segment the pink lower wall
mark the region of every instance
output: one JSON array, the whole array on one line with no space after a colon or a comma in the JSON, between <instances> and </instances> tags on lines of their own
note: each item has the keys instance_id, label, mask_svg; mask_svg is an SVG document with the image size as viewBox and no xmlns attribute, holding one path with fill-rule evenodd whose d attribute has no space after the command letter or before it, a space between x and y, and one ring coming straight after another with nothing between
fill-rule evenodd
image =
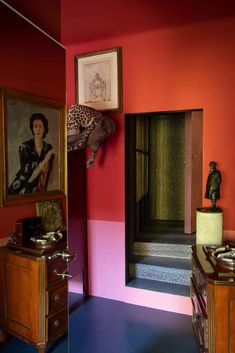
<instances>
[{"instance_id":1,"label":"pink lower wall","mask_svg":"<svg viewBox=\"0 0 235 353\"><path fill-rule=\"evenodd\" d=\"M125 224L122 222L96 221L92 220L88 222L88 255L89 281L90 295L97 296L122 301L129 303L168 311L191 315L192 310L190 298L186 297L167 294L151 291L133 288L125 286Z\"/></svg>"},{"instance_id":2,"label":"pink lower wall","mask_svg":"<svg viewBox=\"0 0 235 353\"><path fill-rule=\"evenodd\" d=\"M111 299L122 301L129 303L148 307L187 315L191 315L192 311L191 302L190 298L140 289L132 288L125 285L125 224L122 222L96 221L88 221L88 251L89 285L90 295ZM69 291L77 293L82 293L83 291L81 272L71 280L69 286ZM230 239L235 237L235 232L229 232L225 235L225 239Z\"/></svg>"},{"instance_id":3,"label":"pink lower wall","mask_svg":"<svg viewBox=\"0 0 235 353\"><path fill-rule=\"evenodd\" d=\"M105 297L177 312L186 313L191 312L189 300L186 298L130 288L124 286L125 246L125 195L124 142L124 117L126 113L170 111L202 108L203 114L203 195L209 169L208 162L215 159L222 174L221 197L218 204L224 211L224 234L234 240L235 223L234 206L235 185L234 181L235 171L235 144L234 133L235 129L234 108L235 76L234 64L235 60L235 17L229 17L225 19L220 19L139 33L68 46L67 51L67 82L68 106L75 102L74 87L74 55L119 46L123 49L123 114L111 114L117 123L117 133L107 141L102 151L99 152L95 168L87 171L87 200L89 255L90 287L91 294ZM203 199L203 206L211 205L208 200ZM105 158L101 157L103 151Z\"/></svg>"}]
</instances>

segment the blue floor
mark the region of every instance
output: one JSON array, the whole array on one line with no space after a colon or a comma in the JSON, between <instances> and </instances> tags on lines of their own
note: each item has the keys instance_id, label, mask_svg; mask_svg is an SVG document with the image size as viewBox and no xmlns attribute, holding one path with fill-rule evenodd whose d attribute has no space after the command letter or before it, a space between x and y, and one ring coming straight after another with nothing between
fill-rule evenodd
<instances>
[{"instance_id":1,"label":"blue floor","mask_svg":"<svg viewBox=\"0 0 235 353\"><path fill-rule=\"evenodd\" d=\"M197 353L197 351L192 328L191 317L186 315L176 314L149 308L126 304L121 302L94 297L91 297L70 314L69 347L69 353Z\"/></svg>"},{"instance_id":2,"label":"blue floor","mask_svg":"<svg viewBox=\"0 0 235 353\"><path fill-rule=\"evenodd\" d=\"M69 340L65 336L59 340L53 345L47 348L46 353L197 353L197 351L192 329L191 317L133 305L111 300L95 297L91 297L83 301L79 295L70 292ZM15 338L11 338L7 343L0 343L0 353L38 353L37 349Z\"/></svg>"},{"instance_id":3,"label":"blue floor","mask_svg":"<svg viewBox=\"0 0 235 353\"><path fill-rule=\"evenodd\" d=\"M20 340L16 338L12 337L6 342L8 343L0 343L0 353L38 353L38 349L35 347ZM46 349L46 353L68 353L68 339L67 335L58 340L53 344Z\"/></svg>"}]
</instances>

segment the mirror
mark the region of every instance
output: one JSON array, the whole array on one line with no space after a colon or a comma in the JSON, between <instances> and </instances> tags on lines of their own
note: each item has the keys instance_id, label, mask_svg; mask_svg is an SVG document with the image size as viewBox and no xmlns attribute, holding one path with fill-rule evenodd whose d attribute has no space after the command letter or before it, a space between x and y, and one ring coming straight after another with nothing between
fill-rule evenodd
<instances>
[{"instance_id":1,"label":"mirror","mask_svg":"<svg viewBox=\"0 0 235 353\"><path fill-rule=\"evenodd\" d=\"M9 107L2 91L0 108L1 112L0 123L1 131L0 140L0 153L3 161L0 172L1 189L0 194L0 205L33 202L37 200L48 199L64 195L66 181L65 164L65 115L64 111L66 95L65 88L65 48L59 43L21 16L4 2L0 1L0 44L1 48L0 64L1 68L0 87L6 89L14 90L14 94L19 97L12 102L18 104L20 108L16 107L14 116L7 110ZM28 169L32 168L27 177L25 170L25 164L22 160L19 148L32 138L32 132L28 122L32 113L45 113L48 121L49 130L47 135L42 143L52 147L55 151L53 164L43 181L44 186L39 188L38 184L42 174L38 174L34 180L30 177L35 169L36 164L40 165L46 155L42 157L43 149L38 161L33 160L33 152L29 153L32 159L27 163ZM27 191L25 185L19 192L28 194L24 196L18 195L18 190L13 192L16 197L9 196L9 186L15 180L17 184L22 176L26 185L35 183L33 191ZM22 112L20 100L26 96L30 97L26 102L25 108ZM15 139L10 138L10 133L15 125ZM55 123L53 118L54 112L57 114ZM60 138L54 135L59 130ZM21 122L25 122L25 128L23 133L23 126ZM56 180L56 185L52 179L53 175ZM58 126L54 130L53 126ZM13 124L10 120L14 119ZM38 158L37 154L34 159ZM48 176L50 172L50 180Z\"/></svg>"},{"instance_id":2,"label":"mirror","mask_svg":"<svg viewBox=\"0 0 235 353\"><path fill-rule=\"evenodd\" d=\"M18 331L18 336L24 340L40 346L40 352L43 352L48 340L53 342L68 330L66 325L67 315L67 280L62 281L54 271L50 279L50 273L53 269L47 256L37 257L29 256L24 260L24 250L20 251L20 255L7 247L0 250L0 258L0 279L0 283L7 283L7 278L13 278L17 281L22 270L22 276L29 279L27 283L27 291L23 292L24 288L15 281L15 290L12 286L0 289L0 340L3 332L2 328L7 328L12 335ZM21 98L30 97L29 103L24 106L24 114L28 116L32 109L31 96L38 98L33 101L33 107L40 103L39 108L45 104L45 112L49 110L47 104L48 100L54 110L54 101L65 107L66 103L65 76L65 48L26 20L4 2L0 0L0 45L1 49L0 62L1 71L0 78L0 87L6 91L12 91ZM0 208L1 229L0 234L0 245L6 244L8 237L15 229L17 220L36 216L36 209L35 200L27 199L20 203ZM9 143L3 117L6 113L3 101L0 103L0 117L1 121L0 132L0 186L7 176L5 156L11 157L8 149ZM19 266L15 263L8 266L12 269L11 277L7 271L3 273L2 268L7 268L7 266L2 266L7 256L17 257L17 261L24 261L24 266ZM28 308L28 315L23 315L13 301L28 303L26 296L30 297L30 305L34 296L36 302ZM63 220L66 224L66 197L64 193L60 195ZM14 108L11 114L14 120L19 122L18 110L14 112ZM60 261L65 265L61 269L63 278L65 277L67 262ZM58 169L62 170L66 179L65 166L58 162ZM14 140L17 134L23 127L19 125L12 136ZM53 294L55 298L55 304L51 301L47 304L47 298ZM0 189L0 205L4 197L4 190ZM17 143L15 154L19 157L19 144ZM8 306L6 311L4 305L5 297ZM17 300L13 299L15 294L20 295ZM30 261L32 262L32 266L25 266ZM61 130L65 132L65 126L61 126ZM22 305L23 310L27 310L25 305ZM27 139L32 139L32 133ZM26 137L26 123L24 129ZM57 129L53 133L58 135ZM50 321L52 316L55 322ZM61 292L57 294L58 287ZM66 143L61 139L61 144ZM60 317L55 316L60 312ZM58 324L63 323L63 328ZM4 149L2 145L6 141ZM47 272L47 280L44 278ZM39 297L39 304L36 303ZM32 269L37 271L32 273ZM9 309L11 304L13 309ZM54 189L59 188L55 185ZM60 258L55 260L59 262Z\"/></svg>"},{"instance_id":3,"label":"mirror","mask_svg":"<svg viewBox=\"0 0 235 353\"><path fill-rule=\"evenodd\" d=\"M20 16L10 8L0 1L0 40L1 50L0 63L1 67L0 86L12 89L17 89L32 94L41 96L49 99L53 99L65 103L65 48L57 42L40 31L35 27Z\"/></svg>"}]
</instances>

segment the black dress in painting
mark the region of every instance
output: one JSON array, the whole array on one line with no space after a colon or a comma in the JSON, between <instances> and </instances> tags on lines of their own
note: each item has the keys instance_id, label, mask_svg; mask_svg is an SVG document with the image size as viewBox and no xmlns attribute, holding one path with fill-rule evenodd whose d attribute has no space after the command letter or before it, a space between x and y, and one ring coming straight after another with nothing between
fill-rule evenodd
<instances>
[{"instance_id":1,"label":"black dress in painting","mask_svg":"<svg viewBox=\"0 0 235 353\"><path fill-rule=\"evenodd\" d=\"M45 167L35 179L31 183L29 180L34 170L38 167L40 162L42 162L46 155L48 151L52 150L52 145L44 141L42 143L42 147L40 155L36 152L35 146L34 139L31 139L21 144L19 148L20 168L15 177L13 181L10 185L8 190L8 194L11 195L22 193L26 193L39 192L46 191L49 175L52 165L53 155Z\"/></svg>"}]
</instances>

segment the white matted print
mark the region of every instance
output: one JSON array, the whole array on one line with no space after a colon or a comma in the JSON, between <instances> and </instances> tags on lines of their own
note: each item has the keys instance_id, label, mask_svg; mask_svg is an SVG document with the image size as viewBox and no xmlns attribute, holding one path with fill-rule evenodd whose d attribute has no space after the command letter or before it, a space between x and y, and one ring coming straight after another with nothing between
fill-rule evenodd
<instances>
[{"instance_id":1,"label":"white matted print","mask_svg":"<svg viewBox=\"0 0 235 353\"><path fill-rule=\"evenodd\" d=\"M89 106L99 111L109 110L122 111L122 75L121 52L121 48L119 47L96 52L87 53L75 56L75 66L76 100L78 104Z\"/></svg>"}]
</instances>

